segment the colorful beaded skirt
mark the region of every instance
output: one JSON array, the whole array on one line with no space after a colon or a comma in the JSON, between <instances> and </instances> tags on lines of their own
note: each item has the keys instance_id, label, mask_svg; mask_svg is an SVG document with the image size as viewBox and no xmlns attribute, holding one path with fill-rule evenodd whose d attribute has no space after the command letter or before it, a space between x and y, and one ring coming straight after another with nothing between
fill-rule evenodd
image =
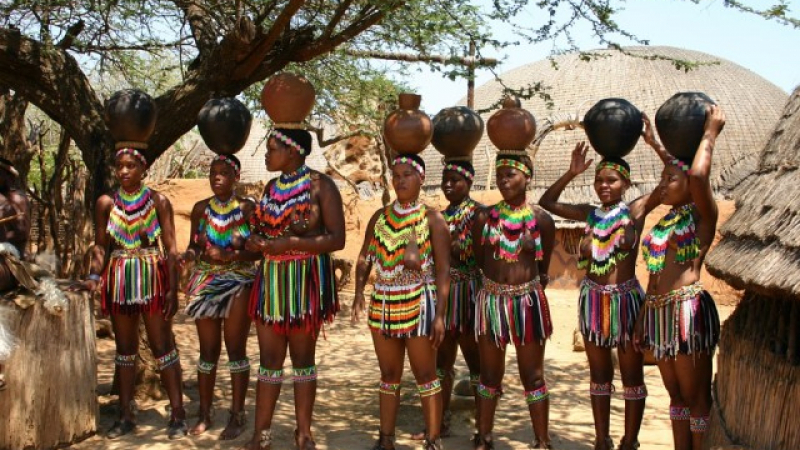
<instances>
[{"instance_id":1,"label":"colorful beaded skirt","mask_svg":"<svg viewBox=\"0 0 800 450\"><path fill-rule=\"evenodd\" d=\"M102 309L104 314L115 314L132 315L142 313L150 314L161 313L169 282L168 272L165 259L158 248L142 248L127 250L120 249L112 251L108 264L103 276L103 288L101 298Z\"/></svg>"},{"instance_id":2,"label":"colorful beaded skirt","mask_svg":"<svg viewBox=\"0 0 800 450\"><path fill-rule=\"evenodd\" d=\"M430 335L436 308L436 288L432 273L406 270L391 279L380 279L376 280L369 307L368 324L371 329L389 337L407 338Z\"/></svg>"},{"instance_id":3,"label":"colorful beaded skirt","mask_svg":"<svg viewBox=\"0 0 800 450\"><path fill-rule=\"evenodd\" d=\"M542 342L551 336L553 329L547 298L538 277L528 282L516 285L500 284L483 276L483 285L479 292L476 300L475 325L475 336L487 335L499 346L512 342L516 345L522 345L536 341Z\"/></svg>"},{"instance_id":4,"label":"colorful beaded skirt","mask_svg":"<svg viewBox=\"0 0 800 450\"><path fill-rule=\"evenodd\" d=\"M251 262L244 262L238 261L226 264L217 265L202 261L197 261L186 289L186 294L189 302L185 310L186 314L193 319L216 318L227 318L234 298L253 283L255 275L255 265Z\"/></svg>"},{"instance_id":5,"label":"colorful beaded skirt","mask_svg":"<svg viewBox=\"0 0 800 450\"><path fill-rule=\"evenodd\" d=\"M579 310L579 326L584 339L600 347L612 347L623 346L631 341L636 321L644 299L644 292L638 280L634 278L623 283L604 285L596 283L585 277L580 285Z\"/></svg>"},{"instance_id":6,"label":"colorful beaded skirt","mask_svg":"<svg viewBox=\"0 0 800 450\"><path fill-rule=\"evenodd\" d=\"M480 275L477 271L467 272L452 268L450 270L450 289L448 297L446 300L444 321L445 325L445 330L456 335L463 333L472 333L474 329L475 300L481 285L481 279Z\"/></svg>"},{"instance_id":7,"label":"colorful beaded skirt","mask_svg":"<svg viewBox=\"0 0 800 450\"><path fill-rule=\"evenodd\" d=\"M711 296L699 281L661 295L647 295L645 301L644 336L645 344L652 349L656 359L674 357L680 354L708 353L713 354L719 340L720 330L720 323L717 308Z\"/></svg>"},{"instance_id":8,"label":"colorful beaded skirt","mask_svg":"<svg viewBox=\"0 0 800 450\"><path fill-rule=\"evenodd\" d=\"M271 325L275 331L281 334L287 334L294 331L316 333L324 323L331 323L339 309L339 304L332 259L329 254L312 255L308 254L289 254L280 256L268 256L260 262L256 275L250 297L250 314L252 318Z\"/></svg>"}]
</instances>

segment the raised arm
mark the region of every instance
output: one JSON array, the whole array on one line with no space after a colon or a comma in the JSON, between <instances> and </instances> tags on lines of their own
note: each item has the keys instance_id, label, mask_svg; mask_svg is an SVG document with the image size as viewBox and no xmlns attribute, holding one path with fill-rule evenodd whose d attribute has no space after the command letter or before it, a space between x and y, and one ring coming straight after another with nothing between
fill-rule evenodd
<instances>
[{"instance_id":1,"label":"raised arm","mask_svg":"<svg viewBox=\"0 0 800 450\"><path fill-rule=\"evenodd\" d=\"M428 209L427 214L431 239L435 271L435 281L437 289L437 296L436 313L431 338L434 348L438 348L444 337L445 330L444 323L445 308L449 294L450 284L450 277L449 273L450 265L450 233L446 222L440 212L434 210Z\"/></svg>"},{"instance_id":2,"label":"raised arm","mask_svg":"<svg viewBox=\"0 0 800 450\"><path fill-rule=\"evenodd\" d=\"M710 176L713 155L716 139L725 125L725 114L719 106L711 105L707 109L703 136L693 160L691 168L688 174L689 178L689 188L692 199L702 220L711 220L715 225L718 214L718 209L713 197L713 192L711 187Z\"/></svg>"},{"instance_id":3,"label":"raised arm","mask_svg":"<svg viewBox=\"0 0 800 450\"><path fill-rule=\"evenodd\" d=\"M594 208L590 205L586 204L580 204L576 205L572 204L558 202L559 197L567 186L573 179L587 170L591 165L593 160L586 161L586 156L590 147L582 141L577 144L572 153L571 161L569 169L552 185L546 190L539 200L539 205L546 210L552 213L567 219L578 221L584 221Z\"/></svg>"},{"instance_id":4,"label":"raised arm","mask_svg":"<svg viewBox=\"0 0 800 450\"><path fill-rule=\"evenodd\" d=\"M668 164L673 157L667 153L665 149L657 139L650 119L645 113L642 113L644 123L644 127L642 134L643 139L656 153L664 164Z\"/></svg>"},{"instance_id":5,"label":"raised arm","mask_svg":"<svg viewBox=\"0 0 800 450\"><path fill-rule=\"evenodd\" d=\"M370 271L372 267L371 263L368 259L368 251L370 243L373 239L375 225L382 209L378 209L372 216L367 226L363 243L357 259L356 269L355 292L353 304L351 312L351 322L355 323L360 320L360 316L365 307L364 291Z\"/></svg>"}]
</instances>

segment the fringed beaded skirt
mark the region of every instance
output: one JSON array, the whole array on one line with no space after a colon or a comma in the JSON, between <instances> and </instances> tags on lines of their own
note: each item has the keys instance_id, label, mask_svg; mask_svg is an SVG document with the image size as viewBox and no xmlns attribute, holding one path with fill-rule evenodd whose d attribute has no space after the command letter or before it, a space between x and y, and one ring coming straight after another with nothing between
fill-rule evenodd
<instances>
[{"instance_id":1,"label":"fringed beaded skirt","mask_svg":"<svg viewBox=\"0 0 800 450\"><path fill-rule=\"evenodd\" d=\"M255 275L255 267L253 263L238 261L227 264L216 265L203 261L197 261L186 289L186 294L189 302L184 312L193 319L218 318L227 318L234 298L253 283Z\"/></svg>"},{"instance_id":2,"label":"fringed beaded skirt","mask_svg":"<svg viewBox=\"0 0 800 450\"><path fill-rule=\"evenodd\" d=\"M612 347L623 346L630 342L634 331L635 323L644 300L644 292L638 280L634 278L623 283L603 285L594 282L585 277L581 284L579 302L579 320L580 330L585 340L601 347Z\"/></svg>"},{"instance_id":3,"label":"fringed beaded skirt","mask_svg":"<svg viewBox=\"0 0 800 450\"><path fill-rule=\"evenodd\" d=\"M475 307L475 336L487 335L499 346L512 342L516 345L522 345L536 341L542 342L551 336L553 329L548 302L542 286L538 278L522 284L514 285L500 284L483 276L483 285L478 294Z\"/></svg>"},{"instance_id":4,"label":"fringed beaded skirt","mask_svg":"<svg viewBox=\"0 0 800 450\"><path fill-rule=\"evenodd\" d=\"M718 343L720 332L720 323L717 308L711 296L699 282L659 295L647 295L645 302L644 335L645 344L652 349L656 359L674 357L680 354L708 353L713 354Z\"/></svg>"},{"instance_id":5,"label":"fringed beaded skirt","mask_svg":"<svg viewBox=\"0 0 800 450\"><path fill-rule=\"evenodd\" d=\"M369 307L368 324L370 328L388 337L406 338L430 335L436 308L436 288L433 276L430 272L424 272L405 270L392 279L384 279L378 278L375 283Z\"/></svg>"},{"instance_id":6,"label":"fringed beaded skirt","mask_svg":"<svg viewBox=\"0 0 800 450\"><path fill-rule=\"evenodd\" d=\"M480 278L480 274L476 272L466 272L456 269L451 268L450 273L450 289L448 297L446 300L444 322L446 331L458 335L462 333L472 333L474 329L475 300L481 285Z\"/></svg>"},{"instance_id":7,"label":"fringed beaded skirt","mask_svg":"<svg viewBox=\"0 0 800 450\"><path fill-rule=\"evenodd\" d=\"M158 248L146 248L126 250L119 249L112 252L106 269L103 276L103 287L101 299L103 314L117 314L130 315L142 313L153 314L162 312L165 295L168 290L169 279L165 259Z\"/></svg>"},{"instance_id":8,"label":"fringed beaded skirt","mask_svg":"<svg viewBox=\"0 0 800 450\"><path fill-rule=\"evenodd\" d=\"M275 331L281 334L287 334L294 331L316 333L323 324L332 322L339 309L339 304L332 261L329 254L310 255L306 254L291 254L279 256L268 256L260 263L250 295L250 313L252 318L271 325Z\"/></svg>"}]
</instances>

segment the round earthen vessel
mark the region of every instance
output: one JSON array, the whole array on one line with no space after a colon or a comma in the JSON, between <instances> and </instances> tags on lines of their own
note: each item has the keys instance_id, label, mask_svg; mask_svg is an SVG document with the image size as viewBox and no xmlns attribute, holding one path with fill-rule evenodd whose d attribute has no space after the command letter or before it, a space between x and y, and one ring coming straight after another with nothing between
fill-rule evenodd
<instances>
[{"instance_id":1,"label":"round earthen vessel","mask_svg":"<svg viewBox=\"0 0 800 450\"><path fill-rule=\"evenodd\" d=\"M643 120L641 112L627 100L619 98L609 98L598 101L585 115L583 121L583 126L591 146L601 155L606 158L616 157L621 158L627 155L633 150L641 135L643 127Z\"/></svg>"},{"instance_id":2,"label":"round earthen vessel","mask_svg":"<svg viewBox=\"0 0 800 450\"><path fill-rule=\"evenodd\" d=\"M443 109L432 118L433 128L432 144L446 159L453 158L469 158L482 137L484 129L484 123L481 117L470 108L463 106L456 106Z\"/></svg>"},{"instance_id":3,"label":"round earthen vessel","mask_svg":"<svg viewBox=\"0 0 800 450\"><path fill-rule=\"evenodd\" d=\"M503 107L492 115L487 121L486 128L491 142L500 150L506 150L523 151L530 145L534 138L536 133L536 124L534 116L528 111L520 107L520 100L510 97L506 97L503 102Z\"/></svg>"},{"instance_id":4,"label":"round earthen vessel","mask_svg":"<svg viewBox=\"0 0 800 450\"><path fill-rule=\"evenodd\" d=\"M197 122L199 131L206 145L217 154L233 154L239 151L245 144L249 135L252 119L250 112L247 107L235 98L222 98L210 99L199 112Z\"/></svg>"},{"instance_id":5,"label":"round earthen vessel","mask_svg":"<svg viewBox=\"0 0 800 450\"><path fill-rule=\"evenodd\" d=\"M104 120L111 134L115 141L122 141L146 143L154 132L157 116L157 108L152 97L142 91L133 89L128 89L115 92L104 104Z\"/></svg>"},{"instance_id":6,"label":"round earthen vessel","mask_svg":"<svg viewBox=\"0 0 800 450\"><path fill-rule=\"evenodd\" d=\"M390 113L384 122L383 133L388 146L397 154L417 154L423 151L431 142L433 131L431 119L422 111L418 109L421 103L421 96L402 92L399 96L398 108Z\"/></svg>"},{"instance_id":7,"label":"round earthen vessel","mask_svg":"<svg viewBox=\"0 0 800 450\"><path fill-rule=\"evenodd\" d=\"M674 95L659 108L655 116L655 126L664 147L669 153L678 158L686 160L691 160L696 152L704 133L707 106L715 104L713 100L705 94L700 92L682 92Z\"/></svg>"},{"instance_id":8,"label":"round earthen vessel","mask_svg":"<svg viewBox=\"0 0 800 450\"><path fill-rule=\"evenodd\" d=\"M261 94L261 103L265 111L272 121L276 123L299 123L304 121L312 111L315 100L315 89L305 77L286 72L282 72L270 78L265 84Z\"/></svg>"}]
</instances>

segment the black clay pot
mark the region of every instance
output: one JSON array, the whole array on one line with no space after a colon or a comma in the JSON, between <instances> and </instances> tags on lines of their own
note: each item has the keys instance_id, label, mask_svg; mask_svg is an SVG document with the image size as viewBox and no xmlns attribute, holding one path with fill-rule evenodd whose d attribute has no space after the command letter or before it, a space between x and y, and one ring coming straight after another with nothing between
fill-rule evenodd
<instances>
[{"instance_id":1,"label":"black clay pot","mask_svg":"<svg viewBox=\"0 0 800 450\"><path fill-rule=\"evenodd\" d=\"M598 101L585 115L583 121L583 126L592 147L601 155L606 158L614 157L621 158L630 153L635 146L641 134L643 127L642 113L632 104L627 100L619 98L609 98Z\"/></svg>"},{"instance_id":2,"label":"black clay pot","mask_svg":"<svg viewBox=\"0 0 800 450\"><path fill-rule=\"evenodd\" d=\"M232 154L238 152L245 144L249 135L252 119L251 113L244 104L234 98L217 98L207 101L198 114L197 122L199 131L206 145L217 154Z\"/></svg>"},{"instance_id":3,"label":"black clay pot","mask_svg":"<svg viewBox=\"0 0 800 450\"><path fill-rule=\"evenodd\" d=\"M442 109L432 120L434 129L431 143L445 158L460 157L471 157L473 151L478 144L483 134L484 128L484 123L481 117L470 108L463 106L457 106Z\"/></svg>"},{"instance_id":4,"label":"black clay pot","mask_svg":"<svg viewBox=\"0 0 800 450\"><path fill-rule=\"evenodd\" d=\"M112 136L116 141L147 142L150 138L154 130L157 116L157 109L154 101L149 95L139 90L129 89L115 92L104 104L104 120L109 129Z\"/></svg>"},{"instance_id":5,"label":"black clay pot","mask_svg":"<svg viewBox=\"0 0 800 450\"><path fill-rule=\"evenodd\" d=\"M700 92L682 92L674 95L659 108L655 116L655 126L661 141L667 151L675 157L686 160L692 160L703 137L707 106L715 104L713 100L705 94Z\"/></svg>"}]
</instances>

